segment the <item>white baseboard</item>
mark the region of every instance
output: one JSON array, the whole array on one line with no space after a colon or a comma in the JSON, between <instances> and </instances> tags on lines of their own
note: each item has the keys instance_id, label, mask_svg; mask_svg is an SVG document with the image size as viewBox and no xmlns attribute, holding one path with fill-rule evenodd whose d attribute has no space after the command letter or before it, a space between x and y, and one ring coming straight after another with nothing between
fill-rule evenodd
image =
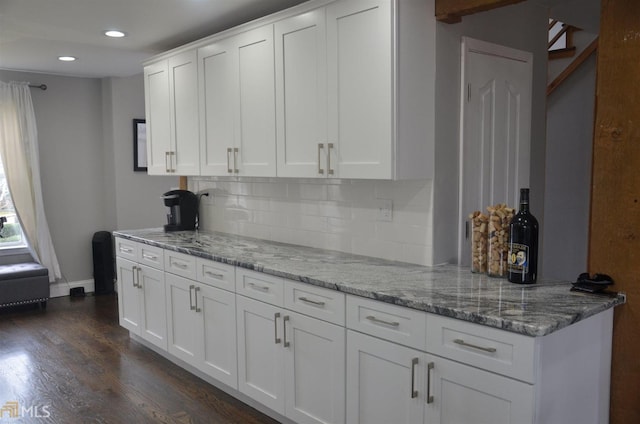
<instances>
[{"instance_id":1,"label":"white baseboard","mask_svg":"<svg viewBox=\"0 0 640 424\"><path fill-rule=\"evenodd\" d=\"M95 285L93 279L84 280L71 282L57 282L50 285L50 297L53 298L58 297L69 296L71 288L79 287L83 287L86 293L95 291Z\"/></svg>"}]
</instances>

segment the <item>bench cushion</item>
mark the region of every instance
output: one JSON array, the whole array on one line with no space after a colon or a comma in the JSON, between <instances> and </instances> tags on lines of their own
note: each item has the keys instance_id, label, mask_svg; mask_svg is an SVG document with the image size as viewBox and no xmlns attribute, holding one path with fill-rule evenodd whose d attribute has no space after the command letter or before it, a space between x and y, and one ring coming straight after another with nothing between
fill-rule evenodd
<instances>
[{"instance_id":1,"label":"bench cushion","mask_svg":"<svg viewBox=\"0 0 640 424\"><path fill-rule=\"evenodd\" d=\"M4 265L0 265L0 281L8 280L18 278L23 278L41 276L47 276L48 272L47 268L35 262L31 262L29 263L21 263Z\"/></svg>"}]
</instances>

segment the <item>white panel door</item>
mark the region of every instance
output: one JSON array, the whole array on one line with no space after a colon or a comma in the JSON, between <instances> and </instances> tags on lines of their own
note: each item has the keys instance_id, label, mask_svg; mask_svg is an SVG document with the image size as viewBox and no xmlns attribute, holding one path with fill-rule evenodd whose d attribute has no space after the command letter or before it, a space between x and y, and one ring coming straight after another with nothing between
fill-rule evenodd
<instances>
[{"instance_id":1,"label":"white panel door","mask_svg":"<svg viewBox=\"0 0 640 424\"><path fill-rule=\"evenodd\" d=\"M286 312L283 318L283 345L285 353L285 379L286 416L299 424L344 423L346 402L345 397L345 328L296 313Z\"/></svg>"},{"instance_id":2,"label":"white panel door","mask_svg":"<svg viewBox=\"0 0 640 424\"><path fill-rule=\"evenodd\" d=\"M169 173L168 154L171 150L171 124L170 93L168 63L166 60L144 67L145 103L147 142L147 170L149 175L160 175Z\"/></svg>"},{"instance_id":3,"label":"white panel door","mask_svg":"<svg viewBox=\"0 0 640 424\"><path fill-rule=\"evenodd\" d=\"M137 264L131 261L122 258L116 255L116 260L118 292L119 321L120 325L135 334L139 334L141 316L140 309L140 291L137 286Z\"/></svg>"},{"instance_id":4,"label":"white panel door","mask_svg":"<svg viewBox=\"0 0 640 424\"><path fill-rule=\"evenodd\" d=\"M394 115L393 98L393 21L392 2L385 0L342 0L327 6L327 49L329 141L334 143L334 148L329 151L331 168L335 168L338 178L366 178L389 179L393 177L392 163L394 139L393 124Z\"/></svg>"},{"instance_id":5,"label":"white panel door","mask_svg":"<svg viewBox=\"0 0 640 424\"><path fill-rule=\"evenodd\" d=\"M433 398L426 404L424 424L532 424L534 420L534 389L532 385L438 357L428 355L426 363L431 363L434 367L427 373L429 393Z\"/></svg>"},{"instance_id":6,"label":"white panel door","mask_svg":"<svg viewBox=\"0 0 640 424\"><path fill-rule=\"evenodd\" d=\"M520 187L529 187L532 65L532 54L526 52L463 37L461 120L461 128L459 238L459 262L464 265L470 264L470 232L467 228L468 215L477 209L486 214L486 207L498 203L505 203L513 208L518 205Z\"/></svg>"},{"instance_id":7,"label":"white panel door","mask_svg":"<svg viewBox=\"0 0 640 424\"><path fill-rule=\"evenodd\" d=\"M141 293L140 300L141 304L140 336L146 340L165 350L167 349L166 303L164 273L163 271L143 265L138 265L139 270L138 275L138 285Z\"/></svg>"},{"instance_id":8,"label":"white panel door","mask_svg":"<svg viewBox=\"0 0 640 424\"><path fill-rule=\"evenodd\" d=\"M227 150L235 146L235 136L234 132L236 116L234 112L237 108L238 94L236 67L234 67L237 57L232 44L226 39L198 49L198 55L200 103L200 135L201 139L200 154L201 174L205 176L218 176L234 174L231 162L231 156L227 154Z\"/></svg>"},{"instance_id":9,"label":"white panel door","mask_svg":"<svg viewBox=\"0 0 640 424\"><path fill-rule=\"evenodd\" d=\"M167 327L168 352L194 366L198 365L199 352L202 348L202 317L196 312L195 301L195 282L169 273L165 273L166 293Z\"/></svg>"},{"instance_id":10,"label":"white panel door","mask_svg":"<svg viewBox=\"0 0 640 424\"><path fill-rule=\"evenodd\" d=\"M199 175L200 168L199 151L198 99L197 62L197 57L195 49L171 57L168 61L168 66L170 78L170 89L171 120L173 148L170 155L171 171L180 175Z\"/></svg>"},{"instance_id":11,"label":"white panel door","mask_svg":"<svg viewBox=\"0 0 640 424\"><path fill-rule=\"evenodd\" d=\"M277 125L277 174L281 177L326 177L327 131L326 43L325 16L325 9L318 9L277 22L274 26L275 34L275 58Z\"/></svg>"},{"instance_id":12,"label":"white panel door","mask_svg":"<svg viewBox=\"0 0 640 424\"><path fill-rule=\"evenodd\" d=\"M268 25L233 37L237 56L238 93L239 99L235 132L236 138L235 146L238 150L233 152L235 166L240 176L276 176L275 88L274 73L273 25Z\"/></svg>"},{"instance_id":13,"label":"white panel door","mask_svg":"<svg viewBox=\"0 0 640 424\"><path fill-rule=\"evenodd\" d=\"M349 330L347 336L347 422L351 424L409 424L422 423L424 418L424 395L422 391L425 371L424 356L422 352Z\"/></svg>"},{"instance_id":14,"label":"white panel door","mask_svg":"<svg viewBox=\"0 0 640 424\"><path fill-rule=\"evenodd\" d=\"M202 371L233 388L237 389L238 384L237 373L237 355L236 328L235 324L236 314L235 293L229 292L198 283L197 304L201 314L203 334L203 344L202 357L198 368Z\"/></svg>"},{"instance_id":15,"label":"white panel door","mask_svg":"<svg viewBox=\"0 0 640 424\"><path fill-rule=\"evenodd\" d=\"M237 318L238 358L238 390L280 414L284 414L284 359L282 339L282 310L262 302L236 295Z\"/></svg>"}]
</instances>

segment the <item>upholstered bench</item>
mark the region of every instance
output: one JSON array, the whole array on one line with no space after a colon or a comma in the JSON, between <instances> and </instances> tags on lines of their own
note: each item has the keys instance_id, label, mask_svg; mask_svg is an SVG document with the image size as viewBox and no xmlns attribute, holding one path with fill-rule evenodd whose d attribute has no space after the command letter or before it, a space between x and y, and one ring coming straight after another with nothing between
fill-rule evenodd
<instances>
[{"instance_id":1,"label":"upholstered bench","mask_svg":"<svg viewBox=\"0 0 640 424\"><path fill-rule=\"evenodd\" d=\"M20 263L0 265L0 307L40 302L40 305L44 308L50 295L50 288L47 268L35 262L28 262L26 263Z\"/></svg>"}]
</instances>

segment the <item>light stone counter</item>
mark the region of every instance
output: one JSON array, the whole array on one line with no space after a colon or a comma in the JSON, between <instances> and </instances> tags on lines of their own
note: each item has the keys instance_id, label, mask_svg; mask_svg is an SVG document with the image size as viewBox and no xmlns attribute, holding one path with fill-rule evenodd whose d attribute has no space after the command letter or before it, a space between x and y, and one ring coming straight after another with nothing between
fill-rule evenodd
<instances>
[{"instance_id":1,"label":"light stone counter","mask_svg":"<svg viewBox=\"0 0 640 424\"><path fill-rule=\"evenodd\" d=\"M624 294L609 296L570 292L571 282L543 281L530 285L520 285L470 272L469 268L448 265L429 267L295 245L274 242L217 232L201 232L187 231L166 233L160 228L113 232L115 236L281 277L420 310L531 336L543 336L576 322L625 302Z\"/></svg>"}]
</instances>

